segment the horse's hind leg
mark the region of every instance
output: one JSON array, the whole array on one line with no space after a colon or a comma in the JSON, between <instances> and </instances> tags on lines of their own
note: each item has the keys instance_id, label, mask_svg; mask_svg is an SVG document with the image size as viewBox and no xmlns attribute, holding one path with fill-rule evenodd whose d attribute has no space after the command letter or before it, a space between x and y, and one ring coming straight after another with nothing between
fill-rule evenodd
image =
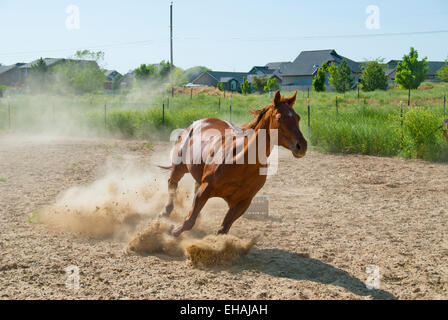
<instances>
[{"instance_id":1,"label":"horse's hind leg","mask_svg":"<svg viewBox=\"0 0 448 320\"><path fill-rule=\"evenodd\" d=\"M227 234L230 229L232 225L238 218L242 216L249 207L251 203L252 199L253 198L241 201L235 205L229 205L230 207L225 217L219 230L218 229L218 234Z\"/></svg>"},{"instance_id":2,"label":"horse's hind leg","mask_svg":"<svg viewBox=\"0 0 448 320\"><path fill-rule=\"evenodd\" d=\"M163 212L160 215L160 217L169 217L172 212L174 208L174 201L176 194L178 186L178 183L182 178L188 171L185 165L181 164L182 165L174 165L171 171L169 180L168 181L168 186L169 198L168 202L165 207Z\"/></svg>"},{"instance_id":3,"label":"horse's hind leg","mask_svg":"<svg viewBox=\"0 0 448 320\"><path fill-rule=\"evenodd\" d=\"M207 183L201 184L196 193L193 202L193 206L185 220L184 220L183 224L177 227L172 230L172 235L178 237L182 232L191 230L195 224L197 217L207 201L210 197L210 191Z\"/></svg>"}]
</instances>

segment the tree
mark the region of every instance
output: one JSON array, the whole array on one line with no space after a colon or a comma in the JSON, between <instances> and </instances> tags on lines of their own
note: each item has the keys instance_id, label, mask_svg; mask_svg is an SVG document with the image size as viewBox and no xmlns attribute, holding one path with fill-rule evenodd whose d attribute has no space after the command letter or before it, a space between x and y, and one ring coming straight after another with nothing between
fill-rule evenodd
<instances>
[{"instance_id":1,"label":"tree","mask_svg":"<svg viewBox=\"0 0 448 320\"><path fill-rule=\"evenodd\" d=\"M249 93L250 89L250 84L246 79L246 77L243 77L243 80L241 84L240 85L242 93L245 95L248 93Z\"/></svg>"},{"instance_id":2,"label":"tree","mask_svg":"<svg viewBox=\"0 0 448 320\"><path fill-rule=\"evenodd\" d=\"M221 90L219 91L224 91L224 86L222 82L219 82L217 85L217 89Z\"/></svg>"},{"instance_id":3,"label":"tree","mask_svg":"<svg viewBox=\"0 0 448 320\"><path fill-rule=\"evenodd\" d=\"M277 78L273 77L270 77L267 82L266 87L265 85L264 90L267 94L268 93L272 91L275 91L279 89L279 85L277 83Z\"/></svg>"},{"instance_id":4,"label":"tree","mask_svg":"<svg viewBox=\"0 0 448 320\"><path fill-rule=\"evenodd\" d=\"M268 80L267 76L265 75L261 75L263 76L254 76L253 79L253 87L259 92L263 92L265 87L266 87Z\"/></svg>"},{"instance_id":5,"label":"tree","mask_svg":"<svg viewBox=\"0 0 448 320\"><path fill-rule=\"evenodd\" d=\"M417 89L424 80L427 72L429 70L428 66L427 57L426 57L420 61L418 59L418 52L412 47L411 47L409 55L404 55L403 61L399 62L396 69L396 81L402 88L410 90L413 89Z\"/></svg>"},{"instance_id":6,"label":"tree","mask_svg":"<svg viewBox=\"0 0 448 320\"><path fill-rule=\"evenodd\" d=\"M362 65L361 86L363 91L373 91L378 89L383 90L387 90L388 86L388 79L385 72L385 67L381 65L378 61L368 61Z\"/></svg>"},{"instance_id":7,"label":"tree","mask_svg":"<svg viewBox=\"0 0 448 320\"><path fill-rule=\"evenodd\" d=\"M27 80L28 85L29 85L32 90L43 90L46 86L48 67L44 59L41 57L42 58L38 59L36 63L31 66L30 71L29 77Z\"/></svg>"},{"instance_id":8,"label":"tree","mask_svg":"<svg viewBox=\"0 0 448 320\"><path fill-rule=\"evenodd\" d=\"M166 79L166 77L170 74L171 68L171 63L167 61L163 60L157 65L157 67L158 75L161 80Z\"/></svg>"},{"instance_id":9,"label":"tree","mask_svg":"<svg viewBox=\"0 0 448 320\"><path fill-rule=\"evenodd\" d=\"M77 93L93 93L102 90L106 81L105 70L100 67L100 65L104 58L104 53L100 51L94 52L87 50L77 51L74 56L75 59L67 59L64 64L61 64L55 67L53 76L58 77L59 82L61 81L65 83Z\"/></svg>"},{"instance_id":10,"label":"tree","mask_svg":"<svg viewBox=\"0 0 448 320\"><path fill-rule=\"evenodd\" d=\"M163 60L157 64L142 64L134 70L135 78L138 82L146 81L151 80L158 81L163 83L169 80L168 77L171 71L171 64L168 62ZM176 78L176 73L180 73L175 69L174 74Z\"/></svg>"},{"instance_id":11,"label":"tree","mask_svg":"<svg viewBox=\"0 0 448 320\"><path fill-rule=\"evenodd\" d=\"M176 67L174 75L175 81L176 86L182 86L186 84L191 82L204 72L211 70L203 66L197 66L184 70Z\"/></svg>"},{"instance_id":12,"label":"tree","mask_svg":"<svg viewBox=\"0 0 448 320\"><path fill-rule=\"evenodd\" d=\"M141 64L140 67L136 68L134 71L134 75L137 81L145 81L155 77L155 76L157 72L155 65L151 64L152 65Z\"/></svg>"},{"instance_id":13,"label":"tree","mask_svg":"<svg viewBox=\"0 0 448 320\"><path fill-rule=\"evenodd\" d=\"M426 74L429 69L427 59L426 57L420 61L418 59L418 52L412 47L411 47L409 55L404 55L403 61L399 62L396 69L396 81L400 86L400 87L408 90L408 106L410 106L411 98L411 89L417 89L424 80Z\"/></svg>"},{"instance_id":14,"label":"tree","mask_svg":"<svg viewBox=\"0 0 448 320\"><path fill-rule=\"evenodd\" d=\"M437 71L437 76L443 81L448 82L448 61L447 59L443 67Z\"/></svg>"},{"instance_id":15,"label":"tree","mask_svg":"<svg viewBox=\"0 0 448 320\"><path fill-rule=\"evenodd\" d=\"M314 90L317 92L321 92L326 91L325 82L326 84L326 74L327 64L324 62L321 67L317 70L316 74L313 79L312 85Z\"/></svg>"},{"instance_id":16,"label":"tree","mask_svg":"<svg viewBox=\"0 0 448 320\"><path fill-rule=\"evenodd\" d=\"M346 59L343 59L340 66L338 67L332 62L327 69L329 73L329 81L335 88L338 93L343 93L349 90L353 87L353 83L354 79L352 76L352 71L349 66Z\"/></svg>"}]
</instances>

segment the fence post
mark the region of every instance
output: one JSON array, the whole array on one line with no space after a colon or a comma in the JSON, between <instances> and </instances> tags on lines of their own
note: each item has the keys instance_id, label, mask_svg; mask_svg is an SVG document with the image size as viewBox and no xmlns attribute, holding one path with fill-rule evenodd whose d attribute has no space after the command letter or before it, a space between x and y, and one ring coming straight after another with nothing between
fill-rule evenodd
<instances>
[{"instance_id":1,"label":"fence post","mask_svg":"<svg viewBox=\"0 0 448 320\"><path fill-rule=\"evenodd\" d=\"M218 111L220 111L221 103L221 97L219 97L218 104Z\"/></svg>"},{"instance_id":2,"label":"fence post","mask_svg":"<svg viewBox=\"0 0 448 320\"><path fill-rule=\"evenodd\" d=\"M411 94L411 90L409 87L408 94L408 108L410 105Z\"/></svg>"},{"instance_id":3,"label":"fence post","mask_svg":"<svg viewBox=\"0 0 448 320\"><path fill-rule=\"evenodd\" d=\"M8 101L8 118L9 130L11 130L11 110L10 101Z\"/></svg>"},{"instance_id":4,"label":"fence post","mask_svg":"<svg viewBox=\"0 0 448 320\"><path fill-rule=\"evenodd\" d=\"M165 102L163 99L162 108L162 124L164 127L165 121Z\"/></svg>"},{"instance_id":5,"label":"fence post","mask_svg":"<svg viewBox=\"0 0 448 320\"><path fill-rule=\"evenodd\" d=\"M106 130L107 128L107 101L105 98L104 109L104 126Z\"/></svg>"},{"instance_id":6,"label":"fence post","mask_svg":"<svg viewBox=\"0 0 448 320\"><path fill-rule=\"evenodd\" d=\"M191 100L192 100L193 94L193 88L191 88L191 91L190 96Z\"/></svg>"},{"instance_id":7,"label":"fence post","mask_svg":"<svg viewBox=\"0 0 448 320\"><path fill-rule=\"evenodd\" d=\"M232 99L231 101L232 97L230 97L229 100L229 108L230 118L230 122L232 122Z\"/></svg>"},{"instance_id":8,"label":"fence post","mask_svg":"<svg viewBox=\"0 0 448 320\"><path fill-rule=\"evenodd\" d=\"M308 127L310 127L310 100L308 97L307 101L308 117Z\"/></svg>"},{"instance_id":9,"label":"fence post","mask_svg":"<svg viewBox=\"0 0 448 320\"><path fill-rule=\"evenodd\" d=\"M338 97L337 95L335 100L336 106L336 113L338 116Z\"/></svg>"},{"instance_id":10,"label":"fence post","mask_svg":"<svg viewBox=\"0 0 448 320\"><path fill-rule=\"evenodd\" d=\"M169 109L170 101L169 97L168 99L167 97L167 109Z\"/></svg>"},{"instance_id":11,"label":"fence post","mask_svg":"<svg viewBox=\"0 0 448 320\"><path fill-rule=\"evenodd\" d=\"M444 109L443 113L444 111L444 118L446 118L446 94L444 94L444 106L443 111Z\"/></svg>"},{"instance_id":12,"label":"fence post","mask_svg":"<svg viewBox=\"0 0 448 320\"><path fill-rule=\"evenodd\" d=\"M403 117L403 101L400 101L400 113L401 125L400 123L401 127L401 135L402 143L404 139L403 124L404 124Z\"/></svg>"}]
</instances>

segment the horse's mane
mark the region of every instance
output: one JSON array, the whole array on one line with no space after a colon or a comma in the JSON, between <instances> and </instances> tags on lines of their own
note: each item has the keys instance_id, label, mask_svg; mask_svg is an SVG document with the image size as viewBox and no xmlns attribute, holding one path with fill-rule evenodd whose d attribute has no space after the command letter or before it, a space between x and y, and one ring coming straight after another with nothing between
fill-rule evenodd
<instances>
[{"instance_id":1,"label":"horse's mane","mask_svg":"<svg viewBox=\"0 0 448 320\"><path fill-rule=\"evenodd\" d=\"M272 109L273 105L269 105L260 109L251 111L250 114L254 115L255 117L250 123L242 125L242 128L245 129L255 129L260 122L264 117L267 112Z\"/></svg>"}]
</instances>

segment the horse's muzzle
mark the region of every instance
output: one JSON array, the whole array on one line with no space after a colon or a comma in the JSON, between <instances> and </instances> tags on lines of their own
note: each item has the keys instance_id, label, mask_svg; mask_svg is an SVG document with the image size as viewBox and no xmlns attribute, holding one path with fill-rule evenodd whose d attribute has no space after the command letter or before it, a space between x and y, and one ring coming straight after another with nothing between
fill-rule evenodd
<instances>
[{"instance_id":1,"label":"horse's muzzle","mask_svg":"<svg viewBox=\"0 0 448 320\"><path fill-rule=\"evenodd\" d=\"M291 148L293 155L296 158L303 158L306 154L307 148L307 144L306 142L303 144L298 143L293 147L295 148Z\"/></svg>"}]
</instances>

